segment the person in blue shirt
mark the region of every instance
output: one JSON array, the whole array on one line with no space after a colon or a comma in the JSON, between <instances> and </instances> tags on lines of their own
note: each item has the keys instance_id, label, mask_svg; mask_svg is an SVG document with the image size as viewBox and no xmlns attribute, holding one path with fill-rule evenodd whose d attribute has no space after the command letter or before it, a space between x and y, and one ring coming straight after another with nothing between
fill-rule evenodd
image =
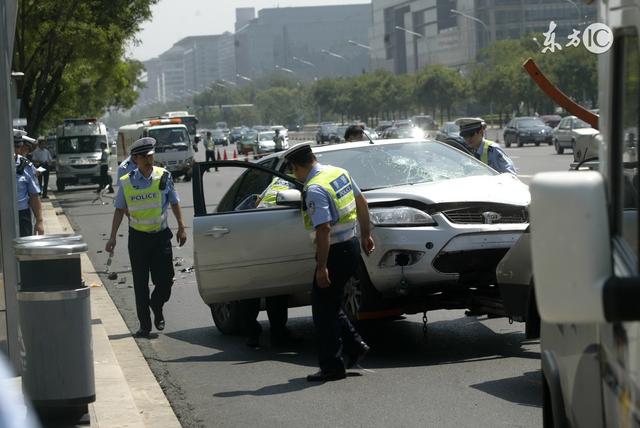
<instances>
[{"instance_id":1,"label":"person in blue shirt","mask_svg":"<svg viewBox=\"0 0 640 428\"><path fill-rule=\"evenodd\" d=\"M14 130L14 147L15 151L14 160L14 165L16 172L16 190L18 210L19 233L20 237L44 234L44 230L40 194L40 188L37 181L37 175L34 165L24 156L28 151L27 144L32 143L36 141L21 131ZM36 219L35 226L32 224L32 220L31 211Z\"/></svg>"},{"instance_id":2,"label":"person in blue shirt","mask_svg":"<svg viewBox=\"0 0 640 428\"><path fill-rule=\"evenodd\" d=\"M463 118L456 121L460 129L460 135L476 157L484 163L501 173L510 173L517 176L516 169L514 163L506 154L499 145L492 141L485 139L486 123L480 118Z\"/></svg>"},{"instance_id":3,"label":"person in blue shirt","mask_svg":"<svg viewBox=\"0 0 640 428\"><path fill-rule=\"evenodd\" d=\"M125 214L129 214L129 229L128 246L133 278L137 314L140 324L139 330L135 333L136 337L149 338L151 329L150 308L154 315L154 324L157 330L164 330L165 324L163 306L170 298L174 275L171 239L173 235L167 223L167 212L170 207L178 223L177 239L180 246L184 245L187 238L178 196L169 172L163 168L154 166L154 138L145 137L136 141L131 147L131 157L138 167L120 178L120 184L115 201L115 208L110 237L105 246L107 252L112 253L116 245L117 232ZM149 297L149 274L155 287Z\"/></svg>"},{"instance_id":4,"label":"person in blue shirt","mask_svg":"<svg viewBox=\"0 0 640 428\"><path fill-rule=\"evenodd\" d=\"M285 159L290 163L292 171L298 181L304 183L303 219L316 247L316 265L312 290L312 312L318 343L318 355L320 370L306 377L308 381L331 381L346 378L346 370L361 361L369 350L369 346L364 342L349 320L343 308L344 287L349 279L354 276L360 261L360 247L368 257L374 250L375 246L371 233L370 221L367 201L346 170L318 163L309 144L300 144L285 154ZM360 246L356 237L356 221L360 228Z\"/></svg>"}]
</instances>

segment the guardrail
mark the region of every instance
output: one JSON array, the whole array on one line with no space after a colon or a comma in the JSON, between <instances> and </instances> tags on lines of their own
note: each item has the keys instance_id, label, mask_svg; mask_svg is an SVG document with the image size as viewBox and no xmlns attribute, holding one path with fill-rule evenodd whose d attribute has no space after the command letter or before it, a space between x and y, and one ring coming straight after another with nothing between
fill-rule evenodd
<instances>
[{"instance_id":1,"label":"guardrail","mask_svg":"<svg viewBox=\"0 0 640 428\"><path fill-rule=\"evenodd\" d=\"M314 132L289 131L288 134L289 140L296 141L314 141L316 133Z\"/></svg>"}]
</instances>

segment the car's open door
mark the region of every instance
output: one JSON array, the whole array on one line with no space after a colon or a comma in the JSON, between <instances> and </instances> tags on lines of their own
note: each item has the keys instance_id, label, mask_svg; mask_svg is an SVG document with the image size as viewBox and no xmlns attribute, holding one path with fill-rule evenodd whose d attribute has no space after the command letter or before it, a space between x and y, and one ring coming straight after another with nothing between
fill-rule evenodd
<instances>
[{"instance_id":1,"label":"car's open door","mask_svg":"<svg viewBox=\"0 0 640 428\"><path fill-rule=\"evenodd\" d=\"M310 289L315 261L312 243L303 225L299 202L287 206L258 204L259 197L276 176L289 183L291 187L300 190L302 186L291 177L259 164L237 161L219 161L196 164L193 169L193 195L195 216L193 221L194 257L197 280L200 294L207 304L274 295L300 293ZM215 188L209 180L213 173L203 177L203 173L208 167L213 171L215 166L219 171L215 177L227 168L233 168L237 178L218 202L213 197L213 189L207 190L207 184Z\"/></svg>"}]
</instances>

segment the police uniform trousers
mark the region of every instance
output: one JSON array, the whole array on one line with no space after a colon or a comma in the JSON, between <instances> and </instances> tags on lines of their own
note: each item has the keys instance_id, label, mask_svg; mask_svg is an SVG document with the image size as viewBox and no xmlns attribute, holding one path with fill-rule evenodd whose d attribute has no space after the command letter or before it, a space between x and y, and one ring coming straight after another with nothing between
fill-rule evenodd
<instances>
[{"instance_id":1,"label":"police uniform trousers","mask_svg":"<svg viewBox=\"0 0 640 428\"><path fill-rule=\"evenodd\" d=\"M137 315L140 322L140 328L147 331L151 330L150 308L161 309L163 305L170 298L174 275L171 241L173 235L169 227L157 233L141 232L129 227L128 248L133 277ZM149 292L149 273L155 287L150 297Z\"/></svg>"},{"instance_id":2,"label":"police uniform trousers","mask_svg":"<svg viewBox=\"0 0 640 428\"><path fill-rule=\"evenodd\" d=\"M26 209L18 211L19 229L19 233L20 237L32 236L33 232L33 227L30 207Z\"/></svg>"},{"instance_id":3,"label":"police uniform trousers","mask_svg":"<svg viewBox=\"0 0 640 428\"><path fill-rule=\"evenodd\" d=\"M319 364L321 371L327 373L344 372L345 368L342 358L343 348L348 352L363 340L351 323L343 308L344 288L347 281L355 274L359 261L359 254L360 250L357 237L347 241L331 245L329 251L327 266L331 285L327 288L318 288L314 274L312 293L312 314L315 327L318 350Z\"/></svg>"}]
</instances>

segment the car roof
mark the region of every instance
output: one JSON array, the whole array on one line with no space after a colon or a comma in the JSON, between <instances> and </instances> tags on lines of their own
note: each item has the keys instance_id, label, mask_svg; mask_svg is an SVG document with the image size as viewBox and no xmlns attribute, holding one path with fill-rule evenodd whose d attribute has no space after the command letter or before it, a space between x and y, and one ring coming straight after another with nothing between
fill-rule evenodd
<instances>
[{"instance_id":1,"label":"car roof","mask_svg":"<svg viewBox=\"0 0 640 428\"><path fill-rule=\"evenodd\" d=\"M165 125L160 125L150 126L146 128L149 130L165 129L172 128L182 128L187 129L185 124L167 124Z\"/></svg>"}]
</instances>

